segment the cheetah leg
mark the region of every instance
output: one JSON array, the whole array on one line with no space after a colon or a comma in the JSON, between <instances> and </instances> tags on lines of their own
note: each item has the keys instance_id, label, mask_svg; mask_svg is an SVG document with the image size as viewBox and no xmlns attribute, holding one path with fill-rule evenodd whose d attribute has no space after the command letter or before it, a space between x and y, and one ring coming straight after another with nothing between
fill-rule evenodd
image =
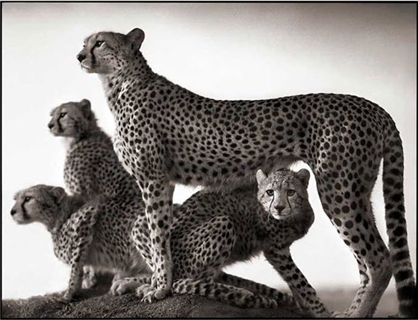
<instances>
[{"instance_id":1,"label":"cheetah leg","mask_svg":"<svg viewBox=\"0 0 418 320\"><path fill-rule=\"evenodd\" d=\"M296 265L293 260L290 253L289 248L279 248L274 246L264 251L266 259L271 263L274 268L287 283L293 294L295 300L301 309L309 311L313 317L330 317L331 315L317 295L315 289L310 284L303 274Z\"/></svg>"},{"instance_id":2,"label":"cheetah leg","mask_svg":"<svg viewBox=\"0 0 418 320\"><path fill-rule=\"evenodd\" d=\"M135 222L131 232L131 238L135 246L139 253L143 258L151 270L155 269L154 268L153 261L153 249L151 244L149 223L148 225L147 219L144 214L144 216L139 216Z\"/></svg>"},{"instance_id":3,"label":"cheetah leg","mask_svg":"<svg viewBox=\"0 0 418 320\"><path fill-rule=\"evenodd\" d=\"M345 188L344 185L347 181L338 181L339 187L331 193L327 194L327 186L325 181L330 181L330 178L317 177L317 181L318 189L323 207L331 221L344 241L350 248L354 255L358 263L361 283L359 288L351 305L347 310L340 314L336 313L335 316L354 317L372 317L379 301L389 283L392 273L392 267L388 251L375 225L370 200L370 196L372 185L370 182L362 184L357 183L353 183ZM361 196L360 191L361 191L368 196Z\"/></svg>"},{"instance_id":4,"label":"cheetah leg","mask_svg":"<svg viewBox=\"0 0 418 320\"><path fill-rule=\"evenodd\" d=\"M150 234L150 230L148 220L146 216L140 216L135 222L131 233L131 237L136 248L140 254L144 259L151 270L154 270L153 252L153 248L151 243ZM142 299L146 293L153 289L153 282L155 286L155 279L153 279L154 273L145 284L140 281L138 286L134 283L129 284L125 282L121 285L121 287L118 291L122 292L131 290L131 287L136 289L137 295L139 299ZM115 284L115 290L117 290L118 284ZM127 286L126 291L122 286Z\"/></svg>"},{"instance_id":5,"label":"cheetah leg","mask_svg":"<svg viewBox=\"0 0 418 320\"><path fill-rule=\"evenodd\" d=\"M290 303L294 303L294 300L292 296L288 294L280 292L280 291L262 284L246 279L242 278L222 272L221 272L216 279L216 281L225 284L245 289L253 293L262 295L273 299L279 302Z\"/></svg>"},{"instance_id":6,"label":"cheetah leg","mask_svg":"<svg viewBox=\"0 0 418 320\"><path fill-rule=\"evenodd\" d=\"M195 280L189 279L181 279L174 282L173 287L173 294L190 294L203 296L212 300L218 301L242 308L277 308L277 303L274 299L266 297L262 295L256 294L242 288L238 288L230 285L223 284L213 281L213 279L199 279Z\"/></svg>"},{"instance_id":7,"label":"cheetah leg","mask_svg":"<svg viewBox=\"0 0 418 320\"><path fill-rule=\"evenodd\" d=\"M170 242L170 229L172 222L172 198L174 186L170 185L168 180L164 178L149 180L144 183L139 182L146 208L145 207L147 222L148 222L152 247L152 259L153 273L151 283L139 287L137 291L138 297L142 298L142 302L151 303L165 298L171 289L172 283L172 264Z\"/></svg>"},{"instance_id":8,"label":"cheetah leg","mask_svg":"<svg viewBox=\"0 0 418 320\"><path fill-rule=\"evenodd\" d=\"M68 289L63 296L63 300L69 301L74 300L82 287L83 273L83 268L85 264L91 242L93 238L92 226L96 223L100 206L96 203L83 208L78 213L82 217L74 231L71 235L74 239L72 246L71 257L69 263L71 268L71 272Z\"/></svg>"},{"instance_id":9,"label":"cheetah leg","mask_svg":"<svg viewBox=\"0 0 418 320\"><path fill-rule=\"evenodd\" d=\"M79 248L74 252L71 264L71 273L70 277L69 284L67 291L64 293L63 298L66 301L71 301L76 298L77 295L80 291L82 283L83 269L82 262L80 261L82 257L82 250Z\"/></svg>"}]
</instances>

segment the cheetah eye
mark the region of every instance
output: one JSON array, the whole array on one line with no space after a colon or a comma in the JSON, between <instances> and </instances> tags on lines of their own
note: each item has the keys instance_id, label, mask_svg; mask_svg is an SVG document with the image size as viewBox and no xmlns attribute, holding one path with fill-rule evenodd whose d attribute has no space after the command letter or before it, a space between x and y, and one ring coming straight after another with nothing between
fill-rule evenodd
<instances>
[{"instance_id":1,"label":"cheetah eye","mask_svg":"<svg viewBox=\"0 0 418 320\"><path fill-rule=\"evenodd\" d=\"M95 43L95 47L99 48L100 47L103 45L104 41L98 41Z\"/></svg>"},{"instance_id":2,"label":"cheetah eye","mask_svg":"<svg viewBox=\"0 0 418 320\"><path fill-rule=\"evenodd\" d=\"M274 190L270 189L268 189L267 191L266 189L266 194L271 197L272 196L274 195Z\"/></svg>"},{"instance_id":3,"label":"cheetah eye","mask_svg":"<svg viewBox=\"0 0 418 320\"><path fill-rule=\"evenodd\" d=\"M24 202L27 202L31 200L32 198L30 196L26 196L24 199Z\"/></svg>"},{"instance_id":4,"label":"cheetah eye","mask_svg":"<svg viewBox=\"0 0 418 320\"><path fill-rule=\"evenodd\" d=\"M295 194L295 190L290 189L287 191L287 195L289 196L293 196Z\"/></svg>"},{"instance_id":5,"label":"cheetah eye","mask_svg":"<svg viewBox=\"0 0 418 320\"><path fill-rule=\"evenodd\" d=\"M62 118L63 118L68 114L63 112L61 113L60 113L59 117Z\"/></svg>"}]
</instances>

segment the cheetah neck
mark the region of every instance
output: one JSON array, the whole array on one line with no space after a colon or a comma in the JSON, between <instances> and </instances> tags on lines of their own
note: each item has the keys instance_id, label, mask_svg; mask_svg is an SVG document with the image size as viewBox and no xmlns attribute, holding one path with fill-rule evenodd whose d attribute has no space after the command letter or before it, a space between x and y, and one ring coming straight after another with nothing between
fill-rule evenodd
<instances>
[{"instance_id":1,"label":"cheetah neck","mask_svg":"<svg viewBox=\"0 0 418 320\"><path fill-rule=\"evenodd\" d=\"M141 53L138 51L133 59L123 68L117 72L110 74L99 74L99 77L102 83L108 102L110 108L113 113L118 113L119 109L117 103L123 93L134 86L138 88L144 86L158 75L154 73Z\"/></svg>"},{"instance_id":2,"label":"cheetah neck","mask_svg":"<svg viewBox=\"0 0 418 320\"><path fill-rule=\"evenodd\" d=\"M77 195L72 195L74 196L69 196L63 199L61 203L59 208L60 210L57 214L55 221L52 221L50 225L47 225L47 230L53 234L53 235L59 232L63 224L67 221L71 214L78 210L85 202L82 197Z\"/></svg>"},{"instance_id":3,"label":"cheetah neck","mask_svg":"<svg viewBox=\"0 0 418 320\"><path fill-rule=\"evenodd\" d=\"M111 142L110 138L99 126L98 128L97 124L95 124L91 126L88 131L87 131L78 138L75 142L76 143L85 140L90 140L95 139L107 141L108 139L111 144Z\"/></svg>"}]
</instances>

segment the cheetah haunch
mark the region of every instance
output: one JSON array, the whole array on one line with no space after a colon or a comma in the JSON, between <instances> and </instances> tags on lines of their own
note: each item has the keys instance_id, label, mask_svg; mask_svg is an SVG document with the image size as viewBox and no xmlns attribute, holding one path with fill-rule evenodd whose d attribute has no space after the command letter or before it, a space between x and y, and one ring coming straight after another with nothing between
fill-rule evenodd
<instances>
[{"instance_id":1,"label":"cheetah haunch","mask_svg":"<svg viewBox=\"0 0 418 320\"><path fill-rule=\"evenodd\" d=\"M330 94L311 94L256 101L223 101L202 97L173 83L152 71L139 50L145 37L143 30L134 29L127 34L100 32L89 36L77 57L83 69L90 73L98 73L102 82L109 106L116 123L115 148L119 158L128 172L134 175L142 191L146 207L146 214L151 223L150 234L153 246L152 258L155 265L152 282L148 288L144 287L146 301L164 298L171 288L173 277L170 246L170 227L172 223L172 196L175 183L210 186L241 185L248 179L253 179L258 168L267 170L300 160L308 164L314 173L323 208L340 235L353 252L358 262L361 284L351 305L345 315L355 317L372 316L381 297L393 273L396 281L400 316L413 316L415 312L415 295L416 287L408 248L403 189L403 151L399 133L392 118L381 108L368 100L350 95ZM375 225L370 200L370 195L383 157L383 179L389 249L388 251Z\"/></svg>"},{"instance_id":2,"label":"cheetah haunch","mask_svg":"<svg viewBox=\"0 0 418 320\"><path fill-rule=\"evenodd\" d=\"M68 288L63 297L67 301L77 297L82 284L83 266L89 266L98 269L108 270L116 274L114 281L124 277L141 275L136 278L142 283L150 282L151 273L150 269L135 247L134 243L129 235L138 210L143 210L143 205L138 207L135 201L128 203L114 199L101 202L99 197L85 204L83 199L79 196L68 196L63 188L44 185L37 185L18 192L15 196L16 202L11 211L13 219L20 224L26 224L34 222L40 222L46 226L52 237L55 255L62 261L71 266L71 274Z\"/></svg>"}]
</instances>

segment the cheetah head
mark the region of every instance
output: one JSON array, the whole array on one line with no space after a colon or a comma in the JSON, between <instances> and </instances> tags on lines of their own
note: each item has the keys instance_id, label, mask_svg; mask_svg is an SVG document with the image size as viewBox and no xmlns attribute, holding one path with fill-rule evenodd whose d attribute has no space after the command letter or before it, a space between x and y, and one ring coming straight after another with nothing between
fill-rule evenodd
<instances>
[{"instance_id":1,"label":"cheetah head","mask_svg":"<svg viewBox=\"0 0 418 320\"><path fill-rule=\"evenodd\" d=\"M49 186L40 184L17 192L14 197L15 203L11 211L12 218L19 224L26 224L34 222L41 222L47 226L51 226L53 225L60 210L59 209L60 204L66 196L65 190L60 187Z\"/></svg>"},{"instance_id":2,"label":"cheetah head","mask_svg":"<svg viewBox=\"0 0 418 320\"><path fill-rule=\"evenodd\" d=\"M89 131L92 126L96 124L96 119L94 114L91 109L90 100L84 99L79 102L69 102L62 104L51 111L51 119L48 124L48 126L52 134L57 136L77 138Z\"/></svg>"},{"instance_id":3,"label":"cheetah head","mask_svg":"<svg viewBox=\"0 0 418 320\"><path fill-rule=\"evenodd\" d=\"M83 48L77 56L81 66L87 73L95 73L105 75L110 75L116 73L120 70L125 68L135 57L140 48L145 36L144 32L141 29L135 28L126 35L112 32L101 32L93 34L85 39Z\"/></svg>"},{"instance_id":4,"label":"cheetah head","mask_svg":"<svg viewBox=\"0 0 418 320\"><path fill-rule=\"evenodd\" d=\"M308 170L302 169L298 172L294 172L287 169L275 171L268 176L266 176L262 170L258 170L256 176L258 184L258 199L266 212L270 214L276 219L282 219L291 215L300 207L302 203L307 201L308 197L307 189L309 181L310 174Z\"/></svg>"}]
</instances>

